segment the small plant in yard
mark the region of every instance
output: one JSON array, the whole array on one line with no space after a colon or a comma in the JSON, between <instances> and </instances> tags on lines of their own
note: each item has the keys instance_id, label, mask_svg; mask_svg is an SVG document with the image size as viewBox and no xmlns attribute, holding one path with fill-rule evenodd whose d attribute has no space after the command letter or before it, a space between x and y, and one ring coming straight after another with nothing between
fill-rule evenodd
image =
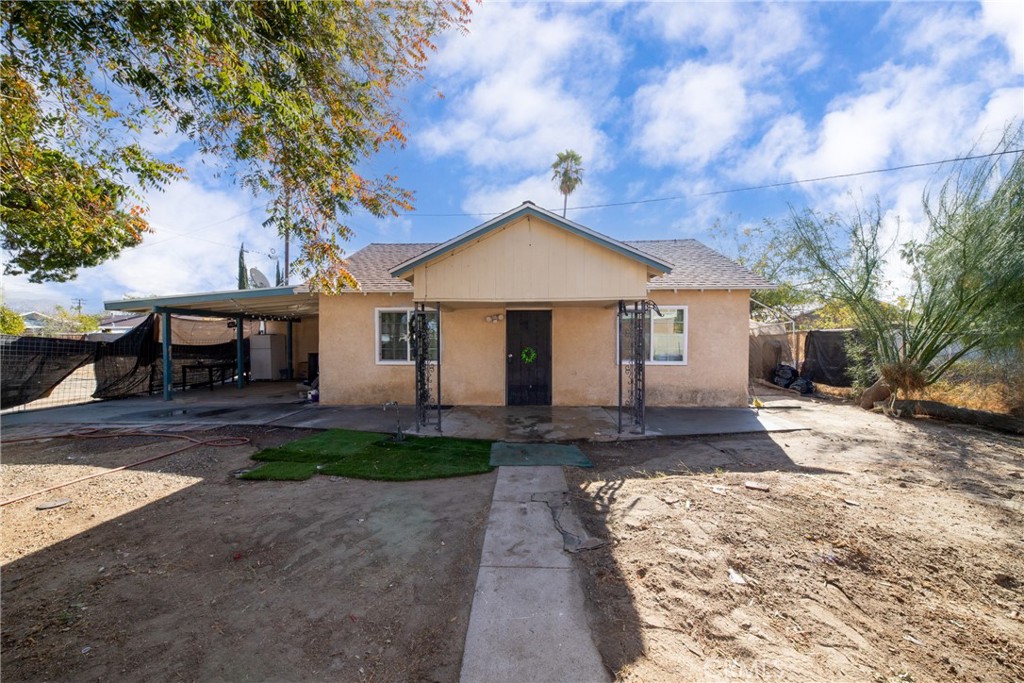
<instances>
[{"instance_id":1,"label":"small plant in yard","mask_svg":"<svg viewBox=\"0 0 1024 683\"><path fill-rule=\"evenodd\" d=\"M336 476L393 481L407 481L471 475L490 472L490 441L458 439L447 437L421 437L407 436L400 442L386 434L334 429L257 453L252 458L266 464L240 476L245 479L266 480L305 480L318 473Z\"/></svg>"}]
</instances>

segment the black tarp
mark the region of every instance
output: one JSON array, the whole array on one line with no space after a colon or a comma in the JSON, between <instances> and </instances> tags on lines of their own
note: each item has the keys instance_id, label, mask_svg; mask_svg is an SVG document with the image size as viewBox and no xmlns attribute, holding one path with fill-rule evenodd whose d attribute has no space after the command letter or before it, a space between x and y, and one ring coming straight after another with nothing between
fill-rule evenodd
<instances>
[{"instance_id":1,"label":"black tarp","mask_svg":"<svg viewBox=\"0 0 1024 683\"><path fill-rule=\"evenodd\" d=\"M81 366L93 362L99 343L76 340L42 337L20 337L0 334L0 408L5 409L31 402L48 396L54 388Z\"/></svg>"},{"instance_id":2,"label":"black tarp","mask_svg":"<svg viewBox=\"0 0 1024 683\"><path fill-rule=\"evenodd\" d=\"M159 340L157 318L152 314L148 319L120 339L103 345L97 355L97 389L94 398L118 398L161 391L163 382L162 345ZM182 367L186 365L211 364L230 364L234 367L226 373L228 378L236 376L234 369L236 363L237 341L215 344L171 344L172 380L176 387L181 387ZM202 372L192 372L188 377L188 386L204 385L209 379L209 375ZM249 342L246 338L243 342L243 354L246 371L249 366ZM177 322L175 318L172 322L172 332Z\"/></svg>"},{"instance_id":3,"label":"black tarp","mask_svg":"<svg viewBox=\"0 0 1024 683\"><path fill-rule=\"evenodd\" d=\"M159 340L157 317L151 314L146 320L117 340L110 342L97 342L43 337L0 335L0 407L6 409L29 403L50 395L53 390L79 368L94 362L96 385L92 398L111 399L161 392L163 372L162 346ZM181 387L181 366L203 364L231 365L225 374L228 378L235 377L237 341L214 344L172 344L172 377L176 387ZM204 372L192 372L188 378L189 386L205 385L210 376ZM247 338L243 342L244 368L249 369L249 342ZM91 384L78 398L87 402L92 390Z\"/></svg>"},{"instance_id":4,"label":"black tarp","mask_svg":"<svg viewBox=\"0 0 1024 683\"><path fill-rule=\"evenodd\" d=\"M781 364L793 364L793 357L790 347L790 335L783 333L779 334L751 334L749 341L749 371L750 377L755 377L769 381L773 381L776 368Z\"/></svg>"},{"instance_id":5,"label":"black tarp","mask_svg":"<svg viewBox=\"0 0 1024 683\"><path fill-rule=\"evenodd\" d=\"M95 370L97 387L93 397L102 399L119 398L140 394L145 394L151 392L153 368L162 361L162 347L156 340L156 316L151 314L140 324L117 340L101 344L97 352Z\"/></svg>"},{"instance_id":6,"label":"black tarp","mask_svg":"<svg viewBox=\"0 0 1024 683\"><path fill-rule=\"evenodd\" d=\"M850 387L854 383L849 369L851 365L846 349L846 340L853 332L849 330L816 330L807 332L805 343L804 358L800 375L816 383L837 387Z\"/></svg>"}]
</instances>

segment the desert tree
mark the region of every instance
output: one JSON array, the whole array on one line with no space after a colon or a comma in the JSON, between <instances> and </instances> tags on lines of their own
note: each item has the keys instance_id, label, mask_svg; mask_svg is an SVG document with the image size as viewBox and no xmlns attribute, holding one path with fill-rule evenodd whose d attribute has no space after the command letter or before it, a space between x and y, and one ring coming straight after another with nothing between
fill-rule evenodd
<instances>
[{"instance_id":1,"label":"desert tree","mask_svg":"<svg viewBox=\"0 0 1024 683\"><path fill-rule=\"evenodd\" d=\"M922 238L901 244L883 242L883 213L878 202L844 216L794 210L788 223L806 279L826 299L850 310L872 368L897 394L921 389L939 380L958 360L978 349L1021 345L1024 341L1024 157L1020 154L1021 127L1010 129L994 152L958 162L936 191L927 189L922 199L928 228ZM908 289L893 301L885 301L883 274L888 258L900 257L911 273Z\"/></svg>"}]
</instances>

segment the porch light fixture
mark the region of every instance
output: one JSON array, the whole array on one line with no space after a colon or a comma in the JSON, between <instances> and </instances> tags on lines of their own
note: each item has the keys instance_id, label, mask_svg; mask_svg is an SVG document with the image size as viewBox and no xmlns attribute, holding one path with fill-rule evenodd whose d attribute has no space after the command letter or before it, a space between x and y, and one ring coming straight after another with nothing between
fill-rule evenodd
<instances>
[{"instance_id":1,"label":"porch light fixture","mask_svg":"<svg viewBox=\"0 0 1024 683\"><path fill-rule=\"evenodd\" d=\"M495 315L489 315L485 317L485 321L489 323L496 323L500 321L504 320L504 314L497 314Z\"/></svg>"}]
</instances>

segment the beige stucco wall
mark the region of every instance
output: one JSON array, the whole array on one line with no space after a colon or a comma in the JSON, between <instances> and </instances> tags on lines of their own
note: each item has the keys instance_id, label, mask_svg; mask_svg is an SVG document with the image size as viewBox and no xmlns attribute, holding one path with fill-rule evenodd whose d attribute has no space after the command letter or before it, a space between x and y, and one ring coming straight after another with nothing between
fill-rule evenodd
<instances>
[{"instance_id":1,"label":"beige stucco wall","mask_svg":"<svg viewBox=\"0 0 1024 683\"><path fill-rule=\"evenodd\" d=\"M527 302L584 301L643 297L646 290L647 268L644 264L540 219L527 216L415 269L413 273L415 296L418 301Z\"/></svg>"},{"instance_id":2,"label":"beige stucco wall","mask_svg":"<svg viewBox=\"0 0 1024 683\"><path fill-rule=\"evenodd\" d=\"M617 379L615 362L616 348L616 312L614 308L597 307L565 308L552 309L552 404L557 405L612 405L617 403Z\"/></svg>"},{"instance_id":3,"label":"beige stucco wall","mask_svg":"<svg viewBox=\"0 0 1024 683\"><path fill-rule=\"evenodd\" d=\"M414 402L414 365L378 364L376 358L375 319L377 308L413 307L412 294L392 295L345 294L340 296L322 296L320 300L320 343L321 403L346 405L377 404L392 400L405 404ZM485 316L503 310L498 307L493 310L476 308L443 310L441 318L442 356L442 402L448 404L475 405L504 405L504 325L485 322Z\"/></svg>"},{"instance_id":4,"label":"beige stucco wall","mask_svg":"<svg viewBox=\"0 0 1024 683\"><path fill-rule=\"evenodd\" d=\"M741 406L747 402L748 291L707 291L653 292L651 298L662 305L684 305L688 307L687 365L647 365L647 405ZM321 296L319 333L321 374L321 401L328 404L378 404L390 399L409 404L414 400L414 366L376 364L375 317L377 308L412 307L412 295L364 295ZM615 309L597 306L585 307L557 306L552 309L552 400L555 405L614 405L617 400L617 386ZM462 308L442 310L442 402L465 405L503 405L505 401L505 324L486 323L485 317L505 310L498 305L492 308Z\"/></svg>"},{"instance_id":5,"label":"beige stucco wall","mask_svg":"<svg viewBox=\"0 0 1024 683\"><path fill-rule=\"evenodd\" d=\"M749 290L724 291L707 289L707 291L653 292L651 297L657 304L672 305L686 305L688 309L688 362L686 366L662 365L651 364L647 368L647 405L743 406L747 404L749 338Z\"/></svg>"},{"instance_id":6,"label":"beige stucco wall","mask_svg":"<svg viewBox=\"0 0 1024 683\"><path fill-rule=\"evenodd\" d=\"M448 311L443 309L441 326L442 340L442 401L447 404L474 405L505 405L505 322L489 323L484 319L489 315L496 315L504 310L500 307L489 308L467 308Z\"/></svg>"},{"instance_id":7,"label":"beige stucco wall","mask_svg":"<svg viewBox=\"0 0 1024 683\"><path fill-rule=\"evenodd\" d=\"M649 406L742 406L747 404L747 376L749 291L731 291L654 291L649 298L661 305L686 306L688 310L687 365L649 363L646 367L646 399ZM617 404L616 332L615 311L601 308L555 308L552 315L553 357L552 397L554 405L613 405Z\"/></svg>"},{"instance_id":8,"label":"beige stucco wall","mask_svg":"<svg viewBox=\"0 0 1024 683\"><path fill-rule=\"evenodd\" d=\"M336 296L321 295L319 303L320 381L320 402L327 404L379 404L391 400L406 404L414 402L414 369L412 365L377 365L376 360L375 337L375 308L412 306L412 295L365 295L353 293Z\"/></svg>"}]
</instances>

